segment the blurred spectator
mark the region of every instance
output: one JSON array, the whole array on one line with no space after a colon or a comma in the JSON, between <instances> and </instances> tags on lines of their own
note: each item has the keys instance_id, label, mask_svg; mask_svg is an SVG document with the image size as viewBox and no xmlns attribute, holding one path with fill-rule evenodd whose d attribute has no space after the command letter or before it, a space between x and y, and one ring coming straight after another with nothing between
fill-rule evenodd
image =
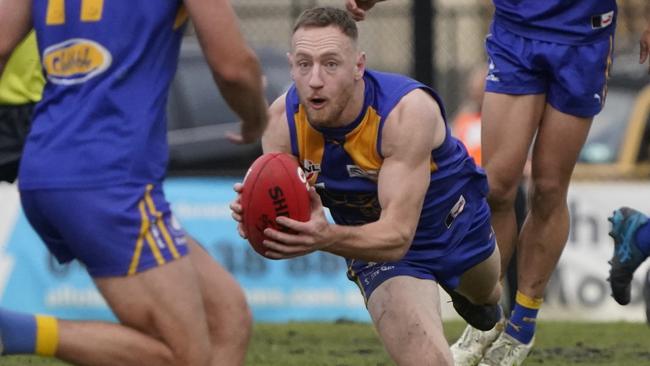
<instances>
[{"instance_id":1,"label":"blurred spectator","mask_svg":"<svg viewBox=\"0 0 650 366\"><path fill-rule=\"evenodd\" d=\"M13 182L16 178L25 139L29 130L32 111L34 106L41 98L44 83L36 41L35 33L32 31L13 52L0 78L0 181Z\"/></svg>"}]
</instances>

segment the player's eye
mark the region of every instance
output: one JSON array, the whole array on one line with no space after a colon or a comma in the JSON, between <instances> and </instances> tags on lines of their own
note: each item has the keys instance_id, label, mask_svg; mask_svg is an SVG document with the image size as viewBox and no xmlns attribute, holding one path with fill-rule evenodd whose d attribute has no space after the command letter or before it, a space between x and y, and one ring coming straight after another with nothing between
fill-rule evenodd
<instances>
[{"instance_id":1,"label":"player's eye","mask_svg":"<svg viewBox=\"0 0 650 366\"><path fill-rule=\"evenodd\" d=\"M327 71L334 71L338 67L338 63L334 61L329 61L325 63L325 67L329 70Z\"/></svg>"}]
</instances>

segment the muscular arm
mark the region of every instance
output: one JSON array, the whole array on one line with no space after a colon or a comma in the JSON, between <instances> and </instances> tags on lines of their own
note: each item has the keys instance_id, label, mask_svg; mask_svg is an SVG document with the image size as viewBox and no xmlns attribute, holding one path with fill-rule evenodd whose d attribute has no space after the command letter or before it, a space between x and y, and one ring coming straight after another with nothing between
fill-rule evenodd
<instances>
[{"instance_id":1,"label":"muscular arm","mask_svg":"<svg viewBox=\"0 0 650 366\"><path fill-rule=\"evenodd\" d=\"M378 178L378 194L381 207L381 214L378 221L357 227L349 226L333 226L335 243L325 250L349 258L355 258L371 261L393 261L402 258L411 245L419 220L425 194L429 185L431 161L431 151L442 143L445 135L444 124L437 105L433 99L422 90L415 90L404 97L396 109L389 116L383 131L382 150L385 156Z\"/></svg>"},{"instance_id":2,"label":"muscular arm","mask_svg":"<svg viewBox=\"0 0 650 366\"><path fill-rule=\"evenodd\" d=\"M21 0L0 0L0 76L13 50L18 44L28 33L31 28L31 1Z\"/></svg>"},{"instance_id":3,"label":"muscular arm","mask_svg":"<svg viewBox=\"0 0 650 366\"><path fill-rule=\"evenodd\" d=\"M262 72L258 59L252 50L247 46L239 28L237 18L228 0L184 0L190 17L193 22L206 59L213 73L214 78L221 92L228 104L242 120L242 142L253 142L261 136L267 123L267 106L263 91Z\"/></svg>"},{"instance_id":4,"label":"muscular arm","mask_svg":"<svg viewBox=\"0 0 650 366\"><path fill-rule=\"evenodd\" d=\"M345 257L377 262L398 260L402 258L411 245L419 219L426 191L429 185L430 177L431 151L441 144L445 137L445 126L436 102L422 90L415 90L404 97L387 118L382 137L382 150L385 158L378 176L378 194L381 207L381 214L378 221L360 226L348 226L331 224L326 221L316 194L312 191L312 216L309 222L303 223L280 217L278 222L294 230L298 235L292 235L269 229L265 233L273 240L266 245L271 249L270 257L286 258L307 253L316 250L323 250Z\"/></svg>"}]
</instances>

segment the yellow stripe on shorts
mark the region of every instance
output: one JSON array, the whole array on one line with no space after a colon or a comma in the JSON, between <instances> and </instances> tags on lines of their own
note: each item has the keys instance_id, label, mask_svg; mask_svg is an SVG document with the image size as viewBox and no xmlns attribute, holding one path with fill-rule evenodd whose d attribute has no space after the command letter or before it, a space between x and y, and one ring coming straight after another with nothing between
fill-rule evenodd
<instances>
[{"instance_id":1,"label":"yellow stripe on shorts","mask_svg":"<svg viewBox=\"0 0 650 366\"><path fill-rule=\"evenodd\" d=\"M150 224L148 217L145 211L145 204L143 200L141 200L138 205L139 210L141 215L141 224L139 234L137 238L134 253L128 271L128 275L132 275L136 273L137 269L140 259L143 247L144 234L148 232Z\"/></svg>"},{"instance_id":2,"label":"yellow stripe on shorts","mask_svg":"<svg viewBox=\"0 0 650 366\"><path fill-rule=\"evenodd\" d=\"M174 259L180 258L180 255L163 220L162 213L157 210L154 203L150 193L153 188L153 185L148 185L147 190L145 195L145 199L150 212L156 219L156 224L161 232L170 251Z\"/></svg>"}]
</instances>

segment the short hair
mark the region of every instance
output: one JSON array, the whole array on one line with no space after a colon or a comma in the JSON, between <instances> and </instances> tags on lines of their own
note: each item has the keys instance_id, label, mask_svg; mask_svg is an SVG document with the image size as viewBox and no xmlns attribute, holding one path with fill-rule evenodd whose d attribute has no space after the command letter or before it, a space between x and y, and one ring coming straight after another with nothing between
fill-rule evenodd
<instances>
[{"instance_id":1,"label":"short hair","mask_svg":"<svg viewBox=\"0 0 650 366\"><path fill-rule=\"evenodd\" d=\"M319 28L333 25L338 28L347 36L356 42L358 38L358 31L356 23L346 11L332 7L318 7L304 10L295 22L293 29L294 34L298 29L303 28L315 27Z\"/></svg>"}]
</instances>

